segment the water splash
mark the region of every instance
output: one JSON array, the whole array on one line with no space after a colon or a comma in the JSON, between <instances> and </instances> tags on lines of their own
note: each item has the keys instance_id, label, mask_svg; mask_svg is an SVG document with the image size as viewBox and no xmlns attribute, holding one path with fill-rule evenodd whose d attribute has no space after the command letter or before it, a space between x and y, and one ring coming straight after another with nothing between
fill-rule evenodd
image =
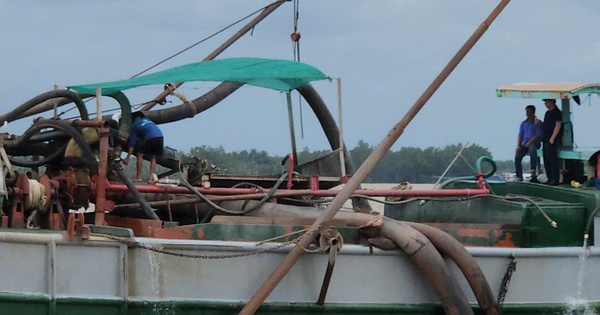
<instances>
[{"instance_id":1,"label":"water splash","mask_svg":"<svg viewBox=\"0 0 600 315\"><path fill-rule=\"evenodd\" d=\"M588 235L586 234L583 242L582 251L579 257L580 266L578 274L577 283L577 292L576 299L568 302L567 309L564 315L594 315L598 314L592 306L588 302L585 298L583 290L584 286L584 279L586 268L586 261L589 254L589 250L587 246L588 240Z\"/></svg>"},{"instance_id":2,"label":"water splash","mask_svg":"<svg viewBox=\"0 0 600 315\"><path fill-rule=\"evenodd\" d=\"M587 258L589 255L589 250L587 246L588 240L587 233L584 239L583 244L582 251L579 257L580 266L578 274L577 291L576 300L578 301L583 299L582 295L583 293L584 280L586 263Z\"/></svg>"},{"instance_id":3,"label":"water splash","mask_svg":"<svg viewBox=\"0 0 600 315\"><path fill-rule=\"evenodd\" d=\"M598 315L593 306L589 305L588 301L584 300L574 300L568 302L566 311L562 314L565 315Z\"/></svg>"},{"instance_id":4,"label":"water splash","mask_svg":"<svg viewBox=\"0 0 600 315\"><path fill-rule=\"evenodd\" d=\"M162 270L161 265L164 264L164 255L150 250L146 250L144 255L148 258L149 266L150 292L148 292L151 300L157 300L164 296L162 284L166 278L166 270ZM171 306L156 302L153 304L152 313L158 315L167 315L174 314ZM153 249L157 249L161 250L162 246L158 244L145 244L146 247Z\"/></svg>"}]
</instances>

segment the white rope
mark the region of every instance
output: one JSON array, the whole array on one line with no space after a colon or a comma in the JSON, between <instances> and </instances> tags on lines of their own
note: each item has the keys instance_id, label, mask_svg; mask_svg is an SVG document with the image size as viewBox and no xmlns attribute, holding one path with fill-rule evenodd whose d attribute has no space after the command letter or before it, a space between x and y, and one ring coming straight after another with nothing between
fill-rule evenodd
<instances>
[{"instance_id":1,"label":"white rope","mask_svg":"<svg viewBox=\"0 0 600 315\"><path fill-rule=\"evenodd\" d=\"M29 193L27 203L27 210L38 210L43 213L46 209L45 206L46 200L45 191L45 187L40 183L38 181L29 179Z\"/></svg>"}]
</instances>

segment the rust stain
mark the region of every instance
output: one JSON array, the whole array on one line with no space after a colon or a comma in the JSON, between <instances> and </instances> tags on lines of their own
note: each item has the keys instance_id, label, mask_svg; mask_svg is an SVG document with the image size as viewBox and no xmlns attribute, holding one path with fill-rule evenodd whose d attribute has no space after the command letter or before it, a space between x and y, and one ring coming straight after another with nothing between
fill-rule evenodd
<instances>
[{"instance_id":1,"label":"rust stain","mask_svg":"<svg viewBox=\"0 0 600 315\"><path fill-rule=\"evenodd\" d=\"M490 233L489 235L490 230L486 229L457 229L456 231L457 235L464 237L472 237L489 238Z\"/></svg>"},{"instance_id":2,"label":"rust stain","mask_svg":"<svg viewBox=\"0 0 600 315\"><path fill-rule=\"evenodd\" d=\"M198 228L196 231L196 237L199 239L203 239L205 238L204 231L202 228Z\"/></svg>"},{"instance_id":3,"label":"rust stain","mask_svg":"<svg viewBox=\"0 0 600 315\"><path fill-rule=\"evenodd\" d=\"M106 222L111 226L121 227L125 228L129 228L133 231L135 236L152 237L154 231L158 229L162 229L162 221L158 220L153 220L133 218L126 218L114 216L107 215L105 218Z\"/></svg>"},{"instance_id":4,"label":"rust stain","mask_svg":"<svg viewBox=\"0 0 600 315\"><path fill-rule=\"evenodd\" d=\"M157 238L172 239L192 239L194 226L179 226L181 227L165 228L155 229L152 236Z\"/></svg>"},{"instance_id":5,"label":"rust stain","mask_svg":"<svg viewBox=\"0 0 600 315\"><path fill-rule=\"evenodd\" d=\"M499 239L496 245L498 246L496 247L517 247L512 240L512 233L510 232L506 232L506 236L505 239Z\"/></svg>"}]
</instances>

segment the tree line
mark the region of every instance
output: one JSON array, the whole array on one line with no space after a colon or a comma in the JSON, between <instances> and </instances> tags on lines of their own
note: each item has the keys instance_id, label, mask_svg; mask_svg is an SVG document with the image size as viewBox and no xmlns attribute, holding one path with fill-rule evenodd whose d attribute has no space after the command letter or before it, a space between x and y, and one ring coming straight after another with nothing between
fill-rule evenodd
<instances>
[{"instance_id":1,"label":"tree line","mask_svg":"<svg viewBox=\"0 0 600 315\"><path fill-rule=\"evenodd\" d=\"M475 167L477 159L482 156L492 156L488 149L475 144L469 146L463 150L461 155L457 156L464 144L446 145L442 148L430 147L424 149L412 147L403 147L396 151L390 150L370 173L364 182L377 183L396 183L405 181L423 183L431 183L436 181L444 172L455 158L457 159L444 177L470 176L476 174ZM220 167L224 173L244 175L268 175L281 173L284 156L270 155L265 151L255 149L232 152L228 152L221 146L217 147L203 146L191 148L189 155L205 159ZM361 140L355 147L348 150L356 170L373 151L375 147ZM298 163L301 164L331 153L331 150L322 150L312 151L305 147L297 153ZM496 161L498 168L497 173L514 171L513 161Z\"/></svg>"}]
</instances>

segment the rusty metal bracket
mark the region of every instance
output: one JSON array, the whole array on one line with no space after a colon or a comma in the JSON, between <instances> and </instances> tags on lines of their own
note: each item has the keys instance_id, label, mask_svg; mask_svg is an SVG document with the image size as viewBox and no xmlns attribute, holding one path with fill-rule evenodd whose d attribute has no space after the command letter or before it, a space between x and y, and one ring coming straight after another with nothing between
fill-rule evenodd
<instances>
[{"instance_id":1,"label":"rusty metal bracket","mask_svg":"<svg viewBox=\"0 0 600 315\"><path fill-rule=\"evenodd\" d=\"M337 255L337 253L341 250L343 243L343 239L341 235L338 231L332 229L328 229L321 232L319 241L321 248L325 248L329 253L329 258L320 293L316 304L323 307L325 300L326 296L333 272Z\"/></svg>"}]
</instances>

